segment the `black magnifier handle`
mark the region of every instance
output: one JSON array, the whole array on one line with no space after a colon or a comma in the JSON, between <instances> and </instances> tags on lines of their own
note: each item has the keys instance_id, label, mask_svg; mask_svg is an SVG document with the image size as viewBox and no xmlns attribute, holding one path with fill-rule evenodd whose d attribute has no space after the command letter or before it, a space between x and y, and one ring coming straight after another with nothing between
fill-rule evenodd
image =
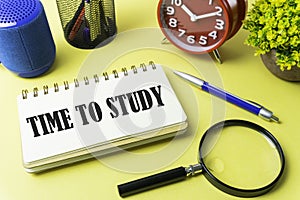
<instances>
[{"instance_id":1,"label":"black magnifier handle","mask_svg":"<svg viewBox=\"0 0 300 200\"><path fill-rule=\"evenodd\" d=\"M187 176L192 175L194 175L196 171L198 171L202 170L202 168L200 164L195 164L197 165L192 165L186 168L184 167L180 167L163 172L153 175L139 179L126 183L119 185L118 186L118 190L121 197L125 197L128 196L145 191L152 189L169 184L180 181L185 180Z\"/></svg>"},{"instance_id":2,"label":"black magnifier handle","mask_svg":"<svg viewBox=\"0 0 300 200\"><path fill-rule=\"evenodd\" d=\"M121 197L125 197L131 195L148 190L165 185L179 181L183 180L185 179L187 175L186 171L184 167L179 167L174 169L163 172L153 175L139 179L126 183L119 185L118 186L118 190Z\"/></svg>"}]
</instances>

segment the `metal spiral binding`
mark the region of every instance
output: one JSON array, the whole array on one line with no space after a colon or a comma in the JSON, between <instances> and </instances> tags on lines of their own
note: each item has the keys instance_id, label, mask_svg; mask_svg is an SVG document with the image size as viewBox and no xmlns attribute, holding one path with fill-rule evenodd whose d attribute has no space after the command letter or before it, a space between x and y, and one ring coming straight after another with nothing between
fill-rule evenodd
<instances>
[{"instance_id":1,"label":"metal spiral binding","mask_svg":"<svg viewBox=\"0 0 300 200\"><path fill-rule=\"evenodd\" d=\"M126 68L122 68L122 72L124 73L124 76L128 76L128 72Z\"/></svg>"},{"instance_id":2,"label":"metal spiral binding","mask_svg":"<svg viewBox=\"0 0 300 200\"><path fill-rule=\"evenodd\" d=\"M137 73L137 69L134 64L132 67L131 65L131 69L135 75Z\"/></svg>"},{"instance_id":3,"label":"metal spiral binding","mask_svg":"<svg viewBox=\"0 0 300 200\"><path fill-rule=\"evenodd\" d=\"M38 95L38 88L36 86L33 90L34 97L37 97Z\"/></svg>"},{"instance_id":4,"label":"metal spiral binding","mask_svg":"<svg viewBox=\"0 0 300 200\"><path fill-rule=\"evenodd\" d=\"M46 84L44 87L43 85L44 95L48 94L48 86Z\"/></svg>"},{"instance_id":5,"label":"metal spiral binding","mask_svg":"<svg viewBox=\"0 0 300 200\"><path fill-rule=\"evenodd\" d=\"M104 71L103 76L105 79L105 80L109 80L109 76L107 72L105 72Z\"/></svg>"},{"instance_id":6,"label":"metal spiral binding","mask_svg":"<svg viewBox=\"0 0 300 200\"><path fill-rule=\"evenodd\" d=\"M77 78L75 78L74 81L75 87L79 87L79 82Z\"/></svg>"},{"instance_id":7,"label":"metal spiral binding","mask_svg":"<svg viewBox=\"0 0 300 200\"><path fill-rule=\"evenodd\" d=\"M113 70L114 78L119 78L119 74L118 74L117 70Z\"/></svg>"},{"instance_id":8,"label":"metal spiral binding","mask_svg":"<svg viewBox=\"0 0 300 200\"><path fill-rule=\"evenodd\" d=\"M54 83L54 92L59 92L59 87L58 83Z\"/></svg>"},{"instance_id":9,"label":"metal spiral binding","mask_svg":"<svg viewBox=\"0 0 300 200\"><path fill-rule=\"evenodd\" d=\"M65 90L68 90L69 88L69 86L68 81L64 81Z\"/></svg>"},{"instance_id":10,"label":"metal spiral binding","mask_svg":"<svg viewBox=\"0 0 300 200\"><path fill-rule=\"evenodd\" d=\"M147 68L145 64L143 63L141 64L140 65L140 66L143 70L144 72L147 71Z\"/></svg>"},{"instance_id":11,"label":"metal spiral binding","mask_svg":"<svg viewBox=\"0 0 300 200\"><path fill-rule=\"evenodd\" d=\"M22 95L23 99L27 99L28 97L28 91L29 90L26 89L22 90ZM44 95L50 94L49 93L49 89L48 85L44 85L43 87L43 91ZM39 91L37 87L33 88L33 95L34 97L38 97L39 93ZM143 62L141 65L140 63L140 68L141 68L143 72L145 72L149 69L148 68ZM134 74L138 74L138 70L136 66L134 64L130 69L132 70ZM90 84L90 80L89 78L85 76L83 79L85 85L89 85ZM128 71L126 67L123 67L121 70L124 75L124 76L128 76ZM105 72L101 75L103 76L105 81L109 80L109 74L106 72ZM98 75L96 74L93 76L95 83L99 83L100 81L100 79ZM76 88L80 86L79 81L77 78L74 78L74 82L75 88ZM64 85L64 89L67 90L70 88L68 81L64 81L63 83ZM114 76L114 78L119 78L119 74L117 70L113 70L112 72ZM59 92L59 87L58 83L54 83L54 92ZM154 71L156 68L156 64L152 61L150 61L149 64Z\"/></svg>"},{"instance_id":12,"label":"metal spiral binding","mask_svg":"<svg viewBox=\"0 0 300 200\"><path fill-rule=\"evenodd\" d=\"M24 90L22 90L22 95L23 99L27 99L28 90L26 89Z\"/></svg>"},{"instance_id":13,"label":"metal spiral binding","mask_svg":"<svg viewBox=\"0 0 300 200\"><path fill-rule=\"evenodd\" d=\"M89 85L89 81L88 77L85 76L84 79L85 85Z\"/></svg>"},{"instance_id":14,"label":"metal spiral binding","mask_svg":"<svg viewBox=\"0 0 300 200\"><path fill-rule=\"evenodd\" d=\"M99 83L100 80L99 79L98 75L96 74L95 73L94 78L95 82L98 83Z\"/></svg>"}]
</instances>

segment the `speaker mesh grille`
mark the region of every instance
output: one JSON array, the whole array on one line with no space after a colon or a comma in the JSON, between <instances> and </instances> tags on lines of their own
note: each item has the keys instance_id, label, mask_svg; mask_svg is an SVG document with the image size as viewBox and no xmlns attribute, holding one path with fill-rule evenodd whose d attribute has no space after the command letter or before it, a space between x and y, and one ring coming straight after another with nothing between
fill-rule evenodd
<instances>
[{"instance_id":1,"label":"speaker mesh grille","mask_svg":"<svg viewBox=\"0 0 300 200\"><path fill-rule=\"evenodd\" d=\"M0 27L6 27L13 26L17 24L21 25L28 21L36 14L38 9L37 0L0 0Z\"/></svg>"}]
</instances>

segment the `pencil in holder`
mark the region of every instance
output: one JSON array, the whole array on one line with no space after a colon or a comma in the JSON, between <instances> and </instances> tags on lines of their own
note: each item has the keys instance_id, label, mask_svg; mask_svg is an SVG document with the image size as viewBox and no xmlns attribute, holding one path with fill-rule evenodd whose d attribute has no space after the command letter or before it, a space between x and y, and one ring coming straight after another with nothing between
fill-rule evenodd
<instances>
[{"instance_id":1,"label":"pencil in holder","mask_svg":"<svg viewBox=\"0 0 300 200\"><path fill-rule=\"evenodd\" d=\"M64 34L65 38L69 44L75 47L85 49L92 49L98 47L103 46L112 41L117 33L114 0L56 0L57 5Z\"/></svg>"}]
</instances>

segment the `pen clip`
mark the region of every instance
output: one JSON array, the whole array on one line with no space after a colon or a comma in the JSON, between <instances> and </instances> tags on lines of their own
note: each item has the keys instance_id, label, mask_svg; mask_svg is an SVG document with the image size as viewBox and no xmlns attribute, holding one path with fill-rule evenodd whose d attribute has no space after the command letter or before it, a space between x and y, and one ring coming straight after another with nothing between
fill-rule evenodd
<instances>
[{"instance_id":1,"label":"pen clip","mask_svg":"<svg viewBox=\"0 0 300 200\"><path fill-rule=\"evenodd\" d=\"M253 101L247 99L245 100L252 104L260 108L263 108L263 106Z\"/></svg>"}]
</instances>

